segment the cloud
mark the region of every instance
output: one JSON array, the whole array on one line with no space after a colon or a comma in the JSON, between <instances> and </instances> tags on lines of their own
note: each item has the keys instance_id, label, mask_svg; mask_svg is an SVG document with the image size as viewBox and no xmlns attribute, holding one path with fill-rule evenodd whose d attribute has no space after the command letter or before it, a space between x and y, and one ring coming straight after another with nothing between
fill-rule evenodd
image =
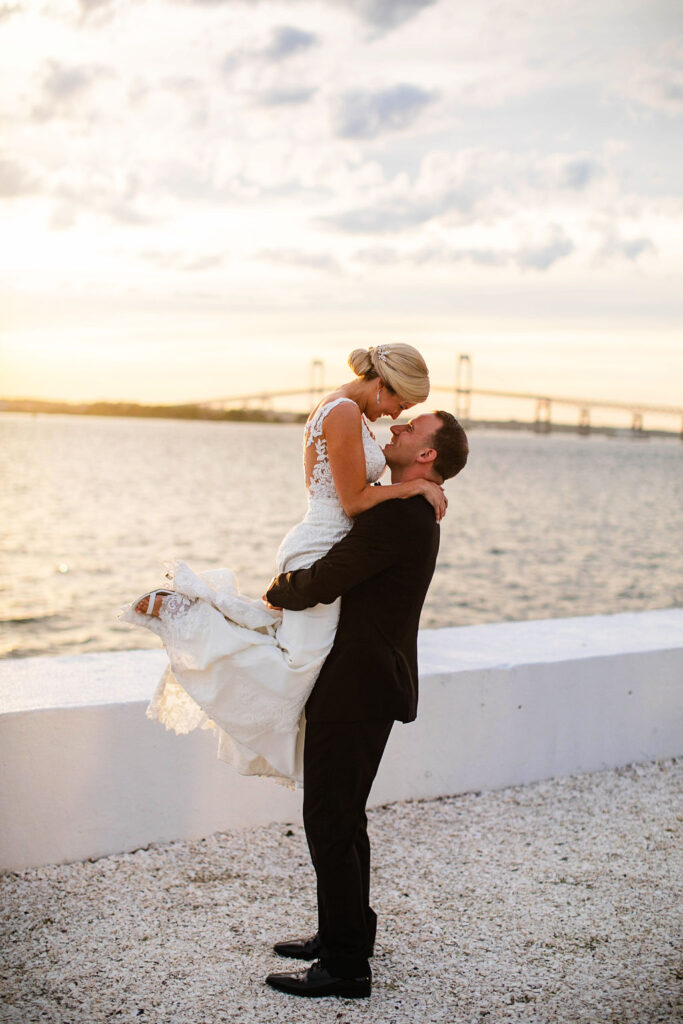
<instances>
[{"instance_id":1,"label":"cloud","mask_svg":"<svg viewBox=\"0 0 683 1024\"><path fill-rule=\"evenodd\" d=\"M440 265L466 262L486 266L500 266L510 262L512 256L508 251L491 248L453 248L443 245L432 245L419 248L408 253L403 253L389 247L371 247L356 251L355 259L362 263L377 266L389 266L407 263L412 266Z\"/></svg>"},{"instance_id":2,"label":"cloud","mask_svg":"<svg viewBox=\"0 0 683 1024\"><path fill-rule=\"evenodd\" d=\"M397 199L392 202L352 209L335 215L321 218L322 223L350 234L383 234L397 232L423 224L443 213L447 207L443 203L414 201L407 199Z\"/></svg>"},{"instance_id":3,"label":"cloud","mask_svg":"<svg viewBox=\"0 0 683 1024\"><path fill-rule=\"evenodd\" d=\"M443 244L432 244L408 251L402 251L389 247L370 247L356 251L354 259L362 264L380 267L406 265L414 267L439 266L464 263L489 268L496 268L513 264L522 269L548 270L553 264L574 250L574 243L556 227L551 229L550 240L538 246L524 246L513 249L502 247L453 247Z\"/></svg>"},{"instance_id":4,"label":"cloud","mask_svg":"<svg viewBox=\"0 0 683 1024\"><path fill-rule=\"evenodd\" d=\"M103 217L123 226L145 226L160 222L157 217L144 210L145 200L148 196L143 196L141 183L134 174L122 174L116 169L109 168L105 171L84 167L65 168L44 192L57 202L50 223L52 229L61 230L70 226L85 213L93 214L97 217Z\"/></svg>"},{"instance_id":5,"label":"cloud","mask_svg":"<svg viewBox=\"0 0 683 1024\"><path fill-rule=\"evenodd\" d=\"M456 225L517 223L519 212L528 211L531 221L566 223L570 211L580 222L589 208L586 193L594 181L606 177L606 191L616 188L615 179L609 178L601 160L578 153L544 155L534 152L522 154L473 148L453 152L433 151L424 156L415 174L398 173L389 178L381 171L370 179L359 174L357 186L346 192L346 209L341 205L319 217L318 223L346 234L387 235L415 229L437 219L449 231ZM553 255L540 253L534 245L527 255L521 251L520 260L538 261ZM604 194L599 193L594 202L604 202ZM364 200L353 206L353 197Z\"/></svg>"},{"instance_id":6,"label":"cloud","mask_svg":"<svg viewBox=\"0 0 683 1024\"><path fill-rule=\"evenodd\" d=\"M144 260L163 270L178 270L184 272L195 273L216 268L222 266L225 261L225 256L220 253L207 253L189 257L181 252L148 250L141 254Z\"/></svg>"},{"instance_id":7,"label":"cloud","mask_svg":"<svg viewBox=\"0 0 683 1024\"><path fill-rule=\"evenodd\" d=\"M637 85L634 98L643 106L662 111L672 116L677 116L683 113L683 76L680 72L676 75L654 74L640 81Z\"/></svg>"},{"instance_id":8,"label":"cloud","mask_svg":"<svg viewBox=\"0 0 683 1024\"><path fill-rule=\"evenodd\" d=\"M44 65L40 87L42 95L32 112L34 119L42 121L69 114L77 103L89 92L94 85L103 79L114 77L111 69L95 65L67 66L54 60L50 60Z\"/></svg>"},{"instance_id":9,"label":"cloud","mask_svg":"<svg viewBox=\"0 0 683 1024\"><path fill-rule=\"evenodd\" d=\"M79 5L84 17L87 18L93 15L100 15L104 14L108 16L113 14L116 0L79 0Z\"/></svg>"},{"instance_id":10,"label":"cloud","mask_svg":"<svg viewBox=\"0 0 683 1024\"><path fill-rule=\"evenodd\" d=\"M340 268L338 261L328 253L314 252L308 252L290 249L279 249L275 250L264 250L255 254L255 258L273 264L327 271L332 272L339 272Z\"/></svg>"},{"instance_id":11,"label":"cloud","mask_svg":"<svg viewBox=\"0 0 683 1024\"><path fill-rule=\"evenodd\" d=\"M655 252L656 248L651 240L652 239L643 236L635 238L623 240L619 246L619 251L628 259L634 261L642 254L646 252Z\"/></svg>"},{"instance_id":12,"label":"cloud","mask_svg":"<svg viewBox=\"0 0 683 1024\"><path fill-rule=\"evenodd\" d=\"M425 247L416 251L413 258L414 265L420 266L435 263L455 263L466 262L472 264L489 267L495 267L504 265L509 262L512 257L510 253L502 249L488 248L475 248L449 249L445 247Z\"/></svg>"},{"instance_id":13,"label":"cloud","mask_svg":"<svg viewBox=\"0 0 683 1024\"><path fill-rule=\"evenodd\" d=\"M520 268L527 269L547 270L552 265L570 254L576 248L573 242L558 226L554 226L551 230L548 240L540 244L532 244L521 247L515 255L515 261Z\"/></svg>"},{"instance_id":14,"label":"cloud","mask_svg":"<svg viewBox=\"0 0 683 1024\"><path fill-rule=\"evenodd\" d=\"M49 229L61 231L71 227L79 220L82 213L88 212L105 217L116 223L125 227L147 226L157 223L157 219L139 209L132 200L125 197L109 196L103 192L79 195L68 189L59 189L53 194L57 202L49 221Z\"/></svg>"},{"instance_id":15,"label":"cloud","mask_svg":"<svg viewBox=\"0 0 683 1024\"><path fill-rule=\"evenodd\" d=\"M209 201L215 199L222 194L224 190L217 188L211 179L210 168L202 164L193 163L189 160L169 159L161 162L156 166L153 181L154 190L175 197L183 202L196 203L200 201Z\"/></svg>"},{"instance_id":16,"label":"cloud","mask_svg":"<svg viewBox=\"0 0 683 1024\"><path fill-rule=\"evenodd\" d=\"M26 167L13 158L0 156L0 196L6 198L16 198L32 194L38 191L38 180Z\"/></svg>"},{"instance_id":17,"label":"cloud","mask_svg":"<svg viewBox=\"0 0 683 1024\"><path fill-rule=\"evenodd\" d=\"M617 229L611 227L604 230L604 240L596 255L596 261L600 264L615 259L625 259L634 263L642 255L646 253L655 253L657 249L651 239L645 236L641 236L630 238L622 238Z\"/></svg>"},{"instance_id":18,"label":"cloud","mask_svg":"<svg viewBox=\"0 0 683 1024\"><path fill-rule=\"evenodd\" d=\"M318 37L314 34L293 26L279 26L273 30L270 43L262 52L264 57L270 61L280 61L309 49L318 43Z\"/></svg>"},{"instance_id":19,"label":"cloud","mask_svg":"<svg viewBox=\"0 0 683 1024\"><path fill-rule=\"evenodd\" d=\"M677 38L661 46L657 52L650 57L649 61L643 61L640 66L636 65L628 76L619 85L618 91L635 103L637 107L647 110L659 111L673 117L683 114L683 45L680 41L680 31Z\"/></svg>"},{"instance_id":20,"label":"cloud","mask_svg":"<svg viewBox=\"0 0 683 1024\"><path fill-rule=\"evenodd\" d=\"M228 75L247 62L259 61L271 64L279 64L293 57L309 50L320 43L319 37L315 34L291 25L281 25L272 29L268 42L263 46L246 46L226 54L221 63L222 72Z\"/></svg>"},{"instance_id":21,"label":"cloud","mask_svg":"<svg viewBox=\"0 0 683 1024\"><path fill-rule=\"evenodd\" d=\"M363 21L382 33L398 27L416 16L424 9L434 5L438 0L327 0L328 4L352 11ZM260 0L232 0L175 0L188 5L207 8L225 6L252 6ZM94 3L106 3L110 0L93 0Z\"/></svg>"},{"instance_id":22,"label":"cloud","mask_svg":"<svg viewBox=\"0 0 683 1024\"><path fill-rule=\"evenodd\" d=\"M202 88L202 84L198 78L187 75L171 76L167 78L161 83L164 88L179 95L192 96Z\"/></svg>"},{"instance_id":23,"label":"cloud","mask_svg":"<svg viewBox=\"0 0 683 1024\"><path fill-rule=\"evenodd\" d=\"M92 69L84 67L66 67L55 61L48 61L43 80L43 88L50 97L56 100L69 99L88 88L92 83L95 74Z\"/></svg>"},{"instance_id":24,"label":"cloud","mask_svg":"<svg viewBox=\"0 0 683 1024\"><path fill-rule=\"evenodd\" d=\"M436 94L410 84L399 84L390 88L376 91L351 90L339 96L333 115L333 128L336 135L342 138L361 139L367 140L375 138L382 133L402 130L412 125L425 107L436 98Z\"/></svg>"},{"instance_id":25,"label":"cloud","mask_svg":"<svg viewBox=\"0 0 683 1024\"><path fill-rule=\"evenodd\" d=\"M140 211L130 200L123 198L117 198L110 202L103 204L101 208L101 212L108 214L111 219L123 225L130 226L135 226L148 225L154 223L154 218Z\"/></svg>"},{"instance_id":26,"label":"cloud","mask_svg":"<svg viewBox=\"0 0 683 1024\"><path fill-rule=\"evenodd\" d=\"M270 107L300 105L306 103L314 96L317 91L316 87L303 87L275 87L264 91L258 95L258 101L260 105Z\"/></svg>"},{"instance_id":27,"label":"cloud","mask_svg":"<svg viewBox=\"0 0 683 1024\"><path fill-rule=\"evenodd\" d=\"M403 261L401 254L395 249L387 246L372 246L357 251L353 257L356 261L366 265L383 267L396 265Z\"/></svg>"},{"instance_id":28,"label":"cloud","mask_svg":"<svg viewBox=\"0 0 683 1024\"><path fill-rule=\"evenodd\" d=\"M0 3L0 22L10 17L15 14L22 12L22 7L17 3Z\"/></svg>"},{"instance_id":29,"label":"cloud","mask_svg":"<svg viewBox=\"0 0 683 1024\"><path fill-rule=\"evenodd\" d=\"M604 172L601 162L587 157L583 157L568 160L561 166L559 174L559 182L561 186L579 191L583 190L594 180L602 176Z\"/></svg>"},{"instance_id":30,"label":"cloud","mask_svg":"<svg viewBox=\"0 0 683 1024\"><path fill-rule=\"evenodd\" d=\"M377 201L321 218L320 223L348 234L389 234L415 228L447 214L453 216L461 223L472 222L478 215L487 192L487 184L484 178L480 179L466 161L442 166L438 156L423 160L420 176L415 182L398 181L393 183L383 183L376 189ZM395 195L385 198L381 196L393 191Z\"/></svg>"},{"instance_id":31,"label":"cloud","mask_svg":"<svg viewBox=\"0 0 683 1024\"><path fill-rule=\"evenodd\" d=\"M210 107L208 90L198 78L187 75L173 75L162 79L159 83L159 91L167 93L183 102L176 105L176 116L182 109L186 114L184 125L192 130L204 130L208 124ZM134 81L128 92L130 106L134 109L140 104L141 100L153 94L153 86L143 81Z\"/></svg>"},{"instance_id":32,"label":"cloud","mask_svg":"<svg viewBox=\"0 0 683 1024\"><path fill-rule=\"evenodd\" d=\"M397 27L414 17L424 9L433 5L437 0L337 0L338 3L347 8L351 8L365 21L376 28L387 31Z\"/></svg>"}]
</instances>

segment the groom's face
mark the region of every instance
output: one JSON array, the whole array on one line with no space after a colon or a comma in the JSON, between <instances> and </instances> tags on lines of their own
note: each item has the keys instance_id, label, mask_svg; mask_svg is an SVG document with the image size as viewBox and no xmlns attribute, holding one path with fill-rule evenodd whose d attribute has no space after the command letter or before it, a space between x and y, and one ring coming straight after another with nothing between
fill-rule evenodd
<instances>
[{"instance_id":1,"label":"groom's face","mask_svg":"<svg viewBox=\"0 0 683 1024\"><path fill-rule=\"evenodd\" d=\"M431 449L434 435L442 425L441 420L435 414L425 414L412 419L408 424L397 424L390 427L392 438L383 450L389 468L406 467L412 465L422 453Z\"/></svg>"}]
</instances>

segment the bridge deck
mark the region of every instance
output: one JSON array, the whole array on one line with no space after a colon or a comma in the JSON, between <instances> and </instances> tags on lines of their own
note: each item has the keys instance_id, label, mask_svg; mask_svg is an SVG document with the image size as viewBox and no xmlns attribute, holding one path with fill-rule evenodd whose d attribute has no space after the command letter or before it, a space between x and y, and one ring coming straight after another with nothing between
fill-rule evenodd
<instances>
[{"instance_id":1,"label":"bridge deck","mask_svg":"<svg viewBox=\"0 0 683 1024\"><path fill-rule=\"evenodd\" d=\"M582 409L607 408L635 413L654 413L666 415L683 416L683 406L666 406L635 402L629 403L604 399L561 396L478 388L460 388L448 385L432 384L431 392L490 397L538 402L577 407ZM204 401L196 404L206 407L212 407L259 401L266 402L279 398L302 396L319 396L329 389L317 386L310 388L289 389L231 396Z\"/></svg>"}]
</instances>

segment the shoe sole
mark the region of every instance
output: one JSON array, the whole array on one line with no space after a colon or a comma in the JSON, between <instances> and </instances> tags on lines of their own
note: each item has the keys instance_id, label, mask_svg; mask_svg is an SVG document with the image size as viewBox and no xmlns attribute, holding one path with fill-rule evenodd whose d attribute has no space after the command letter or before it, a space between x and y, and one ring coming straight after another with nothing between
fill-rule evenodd
<instances>
[{"instance_id":1,"label":"shoe sole","mask_svg":"<svg viewBox=\"0 0 683 1024\"><path fill-rule=\"evenodd\" d=\"M277 984L272 981L267 981L268 985L274 989L289 995L294 995L311 998L333 997L348 998L368 998L371 994L371 986L355 984L345 985L321 986L315 990L304 986L300 988Z\"/></svg>"}]
</instances>

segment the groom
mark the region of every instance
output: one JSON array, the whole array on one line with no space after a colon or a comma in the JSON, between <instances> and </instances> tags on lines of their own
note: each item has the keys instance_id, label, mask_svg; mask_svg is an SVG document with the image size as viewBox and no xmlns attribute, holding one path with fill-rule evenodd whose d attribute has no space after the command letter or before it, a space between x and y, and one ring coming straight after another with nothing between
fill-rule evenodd
<instances>
[{"instance_id":1,"label":"groom","mask_svg":"<svg viewBox=\"0 0 683 1024\"><path fill-rule=\"evenodd\" d=\"M365 805L394 721L410 722L417 716L417 636L420 613L434 569L439 543L439 530L432 507L422 496L386 501L357 516L351 532L311 567L277 576L265 594L270 605L297 610L343 598L335 641L306 706L303 818L310 852L317 878L318 932L313 938L277 943L274 948L278 954L316 963L304 971L268 975L266 982L280 991L305 996L370 996L371 978L368 956L372 956L377 918L369 903L370 856ZM447 412L437 411L391 427L392 440L383 448L393 484L420 477L439 483L457 474L467 462L467 436L455 418Z\"/></svg>"}]
</instances>

